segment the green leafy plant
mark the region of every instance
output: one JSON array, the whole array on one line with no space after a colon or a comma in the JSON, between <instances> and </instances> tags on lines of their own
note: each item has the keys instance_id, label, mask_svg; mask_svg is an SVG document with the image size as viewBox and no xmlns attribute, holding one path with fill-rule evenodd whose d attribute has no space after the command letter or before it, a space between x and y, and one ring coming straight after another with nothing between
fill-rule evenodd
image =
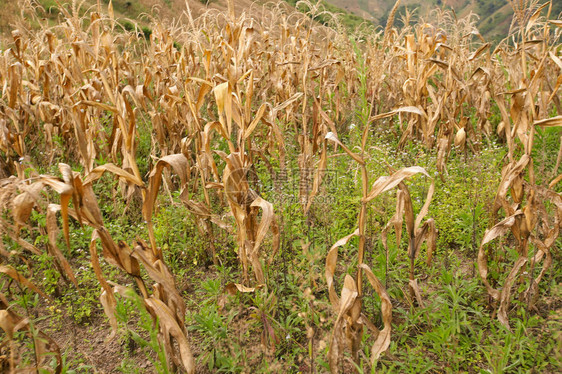
<instances>
[{"instance_id":1,"label":"green leafy plant","mask_svg":"<svg viewBox=\"0 0 562 374\"><path fill-rule=\"evenodd\" d=\"M155 372L161 374L167 374L171 372L169 367L165 350L163 345L158 337L159 331L158 322L154 323L154 320L146 309L142 300L135 292L127 292L123 298L118 298L116 306L116 316L124 331L123 336L127 344L130 344L129 339L138 345L145 353L147 357L153 365ZM137 320L135 325L133 318Z\"/></svg>"}]
</instances>

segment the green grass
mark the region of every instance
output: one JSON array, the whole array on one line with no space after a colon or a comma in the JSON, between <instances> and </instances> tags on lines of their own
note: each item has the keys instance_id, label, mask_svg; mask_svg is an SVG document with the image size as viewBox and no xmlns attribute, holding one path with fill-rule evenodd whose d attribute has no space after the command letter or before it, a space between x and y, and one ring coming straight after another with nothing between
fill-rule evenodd
<instances>
[{"instance_id":1,"label":"green grass","mask_svg":"<svg viewBox=\"0 0 562 374\"><path fill-rule=\"evenodd\" d=\"M354 31L362 26L368 26L372 23L361 17L346 11L325 1L322 1L322 5L325 11L326 11L332 14L320 14L315 16L313 20L325 25L333 24L333 16L337 15L342 25L349 31ZM286 0L290 5L296 8L303 13L307 13L309 10L308 6L301 4L300 7L297 7L298 0Z\"/></svg>"}]
</instances>

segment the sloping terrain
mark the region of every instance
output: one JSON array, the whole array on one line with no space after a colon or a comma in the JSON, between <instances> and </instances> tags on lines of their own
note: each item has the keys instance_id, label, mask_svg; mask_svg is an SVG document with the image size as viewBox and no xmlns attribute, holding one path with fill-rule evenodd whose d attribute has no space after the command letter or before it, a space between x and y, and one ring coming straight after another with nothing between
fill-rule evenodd
<instances>
[{"instance_id":1,"label":"sloping terrain","mask_svg":"<svg viewBox=\"0 0 562 374\"><path fill-rule=\"evenodd\" d=\"M143 0L112 0L113 11L117 19L130 19L146 25L152 16L170 22L179 20L183 22L187 21L186 4L188 4L193 17L199 16L205 12L213 9L224 13L227 8L227 0ZM62 4L71 9L73 4L80 4L82 12L95 7L100 4L104 12L108 9L109 0L86 0L82 1L70 0L0 0L0 35L11 29L10 25L16 21L23 6L28 3L44 10L43 14L54 24L60 15L57 9L58 4ZM237 13L248 12L253 9L257 10L264 1L240 0L235 0L234 5ZM255 16L259 16L259 12L255 12Z\"/></svg>"},{"instance_id":2,"label":"sloping terrain","mask_svg":"<svg viewBox=\"0 0 562 374\"><path fill-rule=\"evenodd\" d=\"M431 12L437 9L452 9L460 17L468 16L471 12L479 16L478 28L481 34L487 39L500 40L507 36L511 22L513 11L508 1L502 0L429 0L425 1L417 0L401 0L397 12L396 21L400 25L401 19L406 13L406 9L414 14L412 22L422 18L426 19L431 18ZM328 2L380 25L385 26L389 14L395 3L395 0L328 0ZM562 11L562 1L553 1L551 18L556 18ZM541 4L547 1L540 1Z\"/></svg>"}]
</instances>

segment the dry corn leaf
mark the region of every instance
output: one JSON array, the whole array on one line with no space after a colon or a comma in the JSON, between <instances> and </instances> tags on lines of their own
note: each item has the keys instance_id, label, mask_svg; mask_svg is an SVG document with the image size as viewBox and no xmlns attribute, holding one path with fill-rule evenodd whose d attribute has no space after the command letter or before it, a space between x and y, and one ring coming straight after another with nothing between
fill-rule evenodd
<instances>
[{"instance_id":1,"label":"dry corn leaf","mask_svg":"<svg viewBox=\"0 0 562 374\"><path fill-rule=\"evenodd\" d=\"M58 233L59 232L56 217L56 212L60 210L60 206L54 204L50 204L47 208L46 221L46 227L48 235L49 243L49 251L53 256L56 261L62 269L66 275L72 282L78 288L78 284L70 265L58 247L56 242Z\"/></svg>"},{"instance_id":2,"label":"dry corn leaf","mask_svg":"<svg viewBox=\"0 0 562 374\"><path fill-rule=\"evenodd\" d=\"M424 168L416 166L401 169L394 173L390 176L383 176L378 178L373 185L371 190L366 198L362 198L365 203L370 201L382 193L387 191L395 187L399 184L405 179L410 177L416 174L421 173L429 177L429 175Z\"/></svg>"},{"instance_id":3,"label":"dry corn leaf","mask_svg":"<svg viewBox=\"0 0 562 374\"><path fill-rule=\"evenodd\" d=\"M534 126L549 127L553 127L562 126L562 115L537 121L536 120L533 124Z\"/></svg>"},{"instance_id":4,"label":"dry corn leaf","mask_svg":"<svg viewBox=\"0 0 562 374\"><path fill-rule=\"evenodd\" d=\"M500 303L497 315L498 320L509 330L511 331L507 315L507 311L509 307L510 301L511 289L519 272L523 266L527 263L528 259L525 257L520 257L516 262L507 277L502 288L499 298Z\"/></svg>"},{"instance_id":5,"label":"dry corn leaf","mask_svg":"<svg viewBox=\"0 0 562 374\"><path fill-rule=\"evenodd\" d=\"M251 135L264 115L266 108L267 110L267 105L266 103L262 103L259 108L252 121L246 129L245 129L243 137L244 139L248 139Z\"/></svg>"},{"instance_id":6,"label":"dry corn leaf","mask_svg":"<svg viewBox=\"0 0 562 374\"><path fill-rule=\"evenodd\" d=\"M393 110L389 112L383 113L369 118L369 123L370 123L377 120L385 118L390 117L398 113L410 113L419 115L427 119L427 115L424 110L414 106L406 106L408 107L403 107Z\"/></svg>"},{"instance_id":7,"label":"dry corn leaf","mask_svg":"<svg viewBox=\"0 0 562 374\"><path fill-rule=\"evenodd\" d=\"M255 290L260 287L247 287L241 284L235 283L228 283L224 288L224 292L231 294L229 295L234 295L238 292L245 293L251 293L255 291Z\"/></svg>"},{"instance_id":8,"label":"dry corn leaf","mask_svg":"<svg viewBox=\"0 0 562 374\"><path fill-rule=\"evenodd\" d=\"M327 163L327 147L326 142L323 142L322 153L321 151L320 159L316 168L315 172L315 176L314 176L312 189L308 197L308 201L304 210L305 214L308 212L311 207L315 197L318 193L321 185L323 176L325 172Z\"/></svg>"},{"instance_id":9,"label":"dry corn leaf","mask_svg":"<svg viewBox=\"0 0 562 374\"><path fill-rule=\"evenodd\" d=\"M269 230L272 224L276 220L273 207L271 203L265 200L258 196L251 204L250 206L254 208L258 208L258 207L262 209L262 218L257 228L256 233L254 245L253 252L257 252L260 248L261 244Z\"/></svg>"},{"instance_id":10,"label":"dry corn leaf","mask_svg":"<svg viewBox=\"0 0 562 374\"><path fill-rule=\"evenodd\" d=\"M13 279L20 284L32 290L40 295L46 299L51 300L49 296L44 293L38 288L30 281L26 278L21 275L16 269L9 265L0 265L0 272L8 276Z\"/></svg>"},{"instance_id":11,"label":"dry corn leaf","mask_svg":"<svg viewBox=\"0 0 562 374\"><path fill-rule=\"evenodd\" d=\"M562 174L560 174L549 183L549 188L552 188L561 181L562 181Z\"/></svg>"},{"instance_id":12,"label":"dry corn leaf","mask_svg":"<svg viewBox=\"0 0 562 374\"><path fill-rule=\"evenodd\" d=\"M226 126L227 131L226 131L228 135L232 134L232 119L233 115L232 102L232 91L228 82L224 82L216 86L213 90L215 97L220 121L223 126ZM225 121L224 116L226 116L226 124Z\"/></svg>"},{"instance_id":13,"label":"dry corn leaf","mask_svg":"<svg viewBox=\"0 0 562 374\"><path fill-rule=\"evenodd\" d=\"M503 220L490 229L486 231L482 240L479 250L477 262L480 276L490 296L495 300L499 300L500 296L500 292L492 287L488 281L487 276L488 275L487 256L484 246L488 243L500 236L505 235L513 226L516 222L516 217L520 216L523 212L519 210L512 215Z\"/></svg>"},{"instance_id":14,"label":"dry corn leaf","mask_svg":"<svg viewBox=\"0 0 562 374\"><path fill-rule=\"evenodd\" d=\"M432 218L429 219L416 231L414 243L414 258L418 258L417 257L421 248L421 244L425 241L427 241L427 258L426 262L428 266L431 262L433 254L436 249L436 245L437 233L434 220Z\"/></svg>"},{"instance_id":15,"label":"dry corn leaf","mask_svg":"<svg viewBox=\"0 0 562 374\"><path fill-rule=\"evenodd\" d=\"M479 57L484 51L490 47L490 43L485 43L475 51L468 57L468 61L472 61Z\"/></svg>"},{"instance_id":16,"label":"dry corn leaf","mask_svg":"<svg viewBox=\"0 0 562 374\"><path fill-rule=\"evenodd\" d=\"M457 132L455 136L454 143L456 147L463 147L465 143L466 139L466 132L464 128L460 128Z\"/></svg>"},{"instance_id":17,"label":"dry corn leaf","mask_svg":"<svg viewBox=\"0 0 562 374\"><path fill-rule=\"evenodd\" d=\"M343 324L350 321L348 319L344 319L344 315L348 314L350 310L354 305L358 294L357 286L355 281L348 273L345 277L344 283L341 294L341 301L339 305L338 315L334 325L328 353L328 357L330 365L330 369L331 373L338 373L338 366L339 352L345 345L345 341L342 332Z\"/></svg>"},{"instance_id":18,"label":"dry corn leaf","mask_svg":"<svg viewBox=\"0 0 562 374\"><path fill-rule=\"evenodd\" d=\"M185 313L185 304L180 294L177 289L174 276L164 262L160 259L154 256L153 252L142 241L138 241L134 248L134 252L132 255L136 259L142 263L150 278L160 285L165 295L165 299L169 308L175 313L177 320L183 320Z\"/></svg>"},{"instance_id":19,"label":"dry corn leaf","mask_svg":"<svg viewBox=\"0 0 562 374\"><path fill-rule=\"evenodd\" d=\"M83 183L84 185L89 184L95 181L101 177L106 171L111 173L119 177L119 178L123 178L126 182L131 183L140 187L143 187L144 185L143 181L132 174L126 171L111 163L106 164L102 165L95 168L84 178Z\"/></svg>"},{"instance_id":20,"label":"dry corn leaf","mask_svg":"<svg viewBox=\"0 0 562 374\"><path fill-rule=\"evenodd\" d=\"M15 197L12 202L12 216L14 217L14 221L20 226L25 225L28 221L31 214L32 210L35 205L38 198L39 193L44 186L40 183L35 183L31 185L26 187L23 193Z\"/></svg>"},{"instance_id":21,"label":"dry corn leaf","mask_svg":"<svg viewBox=\"0 0 562 374\"><path fill-rule=\"evenodd\" d=\"M188 178L188 159L182 154L174 154L172 155L164 156L156 163L149 176L149 185L145 195L142 210L144 220L147 222L150 241L152 248L157 257L162 258L162 256L156 245L156 242L152 225L152 217L154 206L161 182L163 168L167 166L171 166L175 172L179 175L182 187L187 182Z\"/></svg>"},{"instance_id":22,"label":"dry corn leaf","mask_svg":"<svg viewBox=\"0 0 562 374\"><path fill-rule=\"evenodd\" d=\"M104 276L100 265L96 247L96 243L98 239L101 239L100 235L97 229L93 231L90 243L90 260L95 274L102 289L100 296L100 301L105 313L109 320L112 331L110 337L115 336L118 327L116 315L116 301L112 290L110 286L107 282Z\"/></svg>"},{"instance_id":23,"label":"dry corn leaf","mask_svg":"<svg viewBox=\"0 0 562 374\"><path fill-rule=\"evenodd\" d=\"M525 33L529 33L532 27L536 24L542 10L546 7L550 5L550 4L551 3L547 2L537 8L529 18L525 29Z\"/></svg>"},{"instance_id":24,"label":"dry corn leaf","mask_svg":"<svg viewBox=\"0 0 562 374\"><path fill-rule=\"evenodd\" d=\"M435 186L433 179L428 190L424 204L416 217L415 224L414 226L417 231L420 226L421 222L428 212L430 203L431 203L434 192Z\"/></svg>"},{"instance_id":25,"label":"dry corn leaf","mask_svg":"<svg viewBox=\"0 0 562 374\"><path fill-rule=\"evenodd\" d=\"M167 305L160 300L159 300L152 297L145 300L147 307L158 319L161 333L164 338L164 345L169 355L178 365L181 364L187 373L191 374L195 373L195 362L190 349L185 329L180 326L174 317L174 315ZM179 349L179 359L175 353L175 349L176 345L172 343L170 337L173 337Z\"/></svg>"},{"instance_id":26,"label":"dry corn leaf","mask_svg":"<svg viewBox=\"0 0 562 374\"><path fill-rule=\"evenodd\" d=\"M409 286L414 292L414 294L419 306L422 308L425 308L419 287L416 279L412 280L409 280Z\"/></svg>"},{"instance_id":27,"label":"dry corn leaf","mask_svg":"<svg viewBox=\"0 0 562 374\"><path fill-rule=\"evenodd\" d=\"M390 345L392 314L392 305L389 297L386 291L376 276L372 272L370 268L365 264L361 264L360 267L367 276L367 278L375 290L381 300L381 310L384 327L380 332L371 350L371 364L374 365L375 361L379 358L381 354L387 350Z\"/></svg>"},{"instance_id":28,"label":"dry corn leaf","mask_svg":"<svg viewBox=\"0 0 562 374\"><path fill-rule=\"evenodd\" d=\"M337 145L341 146L344 151L357 162L362 165L366 164L364 160L361 156L354 153L342 143L339 140L333 132L328 132L325 137L325 139L335 142Z\"/></svg>"},{"instance_id":29,"label":"dry corn leaf","mask_svg":"<svg viewBox=\"0 0 562 374\"><path fill-rule=\"evenodd\" d=\"M329 297L332 304L335 309L339 309L340 302L334 287L334 276L336 268L338 255L338 248L345 245L354 237L359 235L359 229L356 229L354 232L338 240L330 249L327 256L326 261L326 267L325 274L327 282L329 293Z\"/></svg>"},{"instance_id":30,"label":"dry corn leaf","mask_svg":"<svg viewBox=\"0 0 562 374\"><path fill-rule=\"evenodd\" d=\"M507 167L507 171L500 184L498 188L496 196L496 200L503 200L507 194L508 190L513 184L515 179L520 177L521 174L530 161L530 157L525 154L521 158L517 163L511 162Z\"/></svg>"}]
</instances>

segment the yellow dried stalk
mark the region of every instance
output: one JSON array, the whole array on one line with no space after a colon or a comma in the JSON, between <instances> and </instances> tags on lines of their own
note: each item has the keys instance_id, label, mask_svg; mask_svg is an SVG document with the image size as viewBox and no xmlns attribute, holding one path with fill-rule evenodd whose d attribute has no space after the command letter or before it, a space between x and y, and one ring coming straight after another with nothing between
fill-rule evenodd
<instances>
[{"instance_id":1,"label":"yellow dried stalk","mask_svg":"<svg viewBox=\"0 0 562 374\"><path fill-rule=\"evenodd\" d=\"M539 282L552 263L552 256L550 251L560 234L562 218L562 196L550 189L526 183L518 185L514 182L516 178L509 178L513 175L512 170L517 169L515 164L506 174L500 187L497 198L501 199L503 208L506 212L507 217L486 232L481 243L478 256L478 266L480 276L491 298L498 301L499 305L497 317L501 323L509 329L507 312L510 302L511 287L517 278L523 280L522 269L526 269L530 274L528 278L529 284L524 294L525 300L530 308L534 304L537 294ZM494 288L488 280L488 260L491 254L485 250L487 244L496 239L509 233L513 234L517 242L517 249L519 256L505 280L502 289ZM554 217L550 219L542 201L551 201L555 207ZM509 202L506 196L502 196L502 185L511 189L513 203ZM542 268L536 278L525 264L530 263L533 270L542 261ZM525 205L520 204L524 195L528 200ZM523 174L523 169L518 176Z\"/></svg>"},{"instance_id":2,"label":"yellow dried stalk","mask_svg":"<svg viewBox=\"0 0 562 374\"><path fill-rule=\"evenodd\" d=\"M511 301L511 288L516 280L523 281L523 274L527 272L528 285L523 297L528 309L532 307L537 297L538 283L552 263L550 250L559 236L562 216L562 196L551 189L557 182L556 177L547 188L536 184L532 156L532 151L534 142L535 126L561 126L560 117L538 120L537 116L544 112L544 101L539 107L538 113L535 106L546 72L545 68L550 55L543 41L530 42L537 31L534 27L541 12L546 6L539 7L532 12L535 3L524 8L512 3L519 27L519 35L521 39L519 61L522 71L509 78L515 81L517 89L504 93L512 98L509 113L503 100L498 101L505 126L504 132L509 144L509 162L502 172L502 179L497 191L494 206L494 219L501 208L506 217L486 232L480 246L478 257L479 273L490 297L499 303L497 314L498 319L506 328L510 329L507 311ZM491 254L484 249L490 241L509 233L516 239L518 257L500 289L494 287L488 280L488 259ZM534 58L534 63L527 60L527 47L540 46L541 58ZM523 154L518 161L514 160L515 139L523 146ZM534 275L535 266L543 260L542 268L536 279ZM554 212L550 214L544 206L547 201L553 204ZM527 70L532 72L530 80L526 75ZM544 24L544 31L548 30L548 24ZM548 104L553 97L549 94ZM512 120L513 128L509 125Z\"/></svg>"},{"instance_id":3,"label":"yellow dried stalk","mask_svg":"<svg viewBox=\"0 0 562 374\"><path fill-rule=\"evenodd\" d=\"M395 186L396 181L399 181L397 193L397 206L395 214L382 230L381 234L384 246L387 252L388 259L388 248L387 235L391 228L395 228L396 238L396 244L399 249L401 240L403 221L405 220L408 237L408 256L410 261L409 285L411 297L416 299L419 305L423 307L423 303L417 282L415 278L415 260L420 253L423 242L427 242L427 258L426 263L429 265L436 247L437 232L433 218L431 218L425 221L422 226L422 222L428 212L434 191L434 182L432 181L427 194L424 204L417 215L415 216L409 190L405 183L402 180L411 176L417 173L421 173L429 177L427 173L423 168L417 167L410 167L398 171L389 177L380 177L375 183L373 187L373 192L381 191L381 193Z\"/></svg>"},{"instance_id":4,"label":"yellow dried stalk","mask_svg":"<svg viewBox=\"0 0 562 374\"><path fill-rule=\"evenodd\" d=\"M351 275L346 275L344 285L341 292L341 300L337 295L334 284L334 279L338 257L338 248L348 243L352 237L359 236L359 228L355 232L339 240L330 248L326 260L326 270L325 274L328 286L329 297L337 316L330 341L329 351L328 355L331 372L338 373L338 362L343 354L344 347L350 347L353 359L357 362L364 325L368 327L376 338L371 351L372 365L390 345L390 340L392 313L392 306L386 291L379 281L366 264L360 264L358 271L365 274L381 300L381 311L384 323L384 329L380 331L361 313L362 297L358 287L358 283Z\"/></svg>"}]
</instances>

